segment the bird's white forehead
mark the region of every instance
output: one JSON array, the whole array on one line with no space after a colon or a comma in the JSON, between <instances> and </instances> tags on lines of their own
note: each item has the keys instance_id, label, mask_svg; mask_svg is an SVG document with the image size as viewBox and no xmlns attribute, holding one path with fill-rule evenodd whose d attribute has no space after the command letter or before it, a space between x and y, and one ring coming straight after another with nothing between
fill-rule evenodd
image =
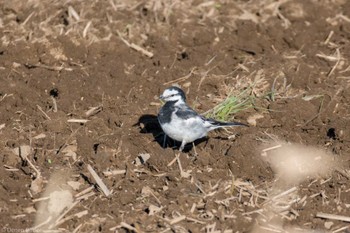
<instances>
[{"instance_id":1,"label":"bird's white forehead","mask_svg":"<svg viewBox=\"0 0 350 233\"><path fill-rule=\"evenodd\" d=\"M163 96L169 96L177 94L179 94L179 92L177 90L173 89L167 89L163 92Z\"/></svg>"}]
</instances>

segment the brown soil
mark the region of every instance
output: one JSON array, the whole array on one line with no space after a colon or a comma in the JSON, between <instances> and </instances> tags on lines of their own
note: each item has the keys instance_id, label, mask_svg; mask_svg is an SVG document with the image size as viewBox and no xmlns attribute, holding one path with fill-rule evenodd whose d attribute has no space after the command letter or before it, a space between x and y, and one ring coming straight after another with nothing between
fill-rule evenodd
<instances>
[{"instance_id":1,"label":"brown soil","mask_svg":"<svg viewBox=\"0 0 350 233\"><path fill-rule=\"evenodd\" d=\"M132 232L123 222L141 232L215 232L251 232L259 214L250 212L261 208L264 201L251 192L252 188L264 197L276 178L270 166L261 159L261 150L265 142L275 139L322 148L333 153L343 163L342 172L335 171L328 177L311 178L298 185L298 196L307 198L304 204L294 203L282 225L322 231L344 229L348 223L332 219L333 225L327 228L329 220L314 217L319 212L350 216L350 183L349 178L350 154L350 62L350 4L347 0L297 1L221 1L213 2L189 1L173 3L166 1L133 2L128 1L77 1L70 4L59 1L44 3L37 1L1 1L0 37L2 41L0 49L0 146L1 150L0 226L4 231L33 228L38 205L33 200L40 198L53 173L63 170L69 175L69 181L78 181L81 185L74 195L96 183L86 168L89 163L113 192L108 198L95 186L94 195L82 201L69 212L67 216L88 209L87 215L70 218L57 227L61 232L111 232L115 227L120 232ZM173 83L181 85L188 94L188 103L202 113L210 109L225 95L228 87L239 91L258 78L265 81L256 91L256 107L235 114L235 120L243 122L256 113L264 115L254 127L233 129L236 135L233 140L225 131L211 133L208 140L196 144L197 157L192 148L181 154L181 162L184 170L192 170L190 179L181 178L177 164L167 166L177 152L176 148L162 148L161 135L156 117L160 104L156 96ZM35 194L31 188L37 175L30 164L19 157L13 150L23 145L30 145L32 150L27 157L39 171L44 180L44 189ZM155 54L152 58L127 46L120 37ZM145 164L137 165L134 160L145 152L151 156ZM245 191L232 183L238 180L251 185L251 190ZM124 174L104 176L103 171L126 170ZM87 117L84 112L101 105L101 111ZM69 123L68 119L88 119L88 123ZM74 9L81 18L76 19L68 9ZM188 217L176 223L170 222L180 216ZM152 206L162 207L153 215ZM53 110L56 101L57 113Z\"/></svg>"}]
</instances>

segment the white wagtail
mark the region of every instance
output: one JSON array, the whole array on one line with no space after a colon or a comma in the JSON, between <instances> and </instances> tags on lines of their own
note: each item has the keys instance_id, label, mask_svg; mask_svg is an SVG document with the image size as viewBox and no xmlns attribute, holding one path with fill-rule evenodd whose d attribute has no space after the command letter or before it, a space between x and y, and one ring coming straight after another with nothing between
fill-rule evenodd
<instances>
[{"instance_id":1,"label":"white wagtail","mask_svg":"<svg viewBox=\"0 0 350 233\"><path fill-rule=\"evenodd\" d=\"M158 120L162 129L166 135L175 140L181 142L180 151L182 151L187 143L193 142L196 140L207 136L208 132L220 128L240 125L244 126L248 126L242 123L234 122L222 122L214 120L215 119L206 118L200 115L186 104L186 97L184 91L177 87L173 86L166 89L160 97L165 103L159 112L158 116Z\"/></svg>"}]
</instances>

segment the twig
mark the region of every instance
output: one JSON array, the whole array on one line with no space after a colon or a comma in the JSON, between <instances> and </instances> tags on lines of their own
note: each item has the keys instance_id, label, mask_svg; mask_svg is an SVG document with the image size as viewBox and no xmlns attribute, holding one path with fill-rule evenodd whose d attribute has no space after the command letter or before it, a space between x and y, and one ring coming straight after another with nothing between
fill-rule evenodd
<instances>
[{"instance_id":1,"label":"twig","mask_svg":"<svg viewBox=\"0 0 350 233\"><path fill-rule=\"evenodd\" d=\"M90 27L92 23L92 21L89 21L85 27L83 31L83 38L85 38L87 34L88 30Z\"/></svg>"},{"instance_id":2,"label":"twig","mask_svg":"<svg viewBox=\"0 0 350 233\"><path fill-rule=\"evenodd\" d=\"M83 225L83 223L80 224L74 229L72 233L77 233L79 230Z\"/></svg>"},{"instance_id":3,"label":"twig","mask_svg":"<svg viewBox=\"0 0 350 233\"><path fill-rule=\"evenodd\" d=\"M282 145L280 144L278 145L264 149L263 149L261 154L262 156L266 156L268 154L265 152L272 150L282 147Z\"/></svg>"},{"instance_id":4,"label":"twig","mask_svg":"<svg viewBox=\"0 0 350 233\"><path fill-rule=\"evenodd\" d=\"M78 13L76 11L72 6L68 6L68 10L69 16L72 16L76 21L80 21L80 17Z\"/></svg>"},{"instance_id":5,"label":"twig","mask_svg":"<svg viewBox=\"0 0 350 233\"><path fill-rule=\"evenodd\" d=\"M37 178L41 177L41 173L40 172L28 158L26 157L25 159L29 165L33 168L36 173L36 178Z\"/></svg>"},{"instance_id":6,"label":"twig","mask_svg":"<svg viewBox=\"0 0 350 233\"><path fill-rule=\"evenodd\" d=\"M180 78L164 83L163 85L167 85L177 83L177 82L181 82L191 77L191 76L197 68L198 67L193 67L190 72L190 73Z\"/></svg>"},{"instance_id":7,"label":"twig","mask_svg":"<svg viewBox=\"0 0 350 233\"><path fill-rule=\"evenodd\" d=\"M331 38L334 34L334 33L333 29L332 32L331 30L325 41L324 40L324 44L328 44Z\"/></svg>"},{"instance_id":8,"label":"twig","mask_svg":"<svg viewBox=\"0 0 350 233\"><path fill-rule=\"evenodd\" d=\"M180 154L179 154L177 155L176 156L176 161L177 161L180 172L181 177L188 178L190 177L190 173L186 171L183 171L180 159Z\"/></svg>"},{"instance_id":9,"label":"twig","mask_svg":"<svg viewBox=\"0 0 350 233\"><path fill-rule=\"evenodd\" d=\"M102 180L94 170L91 166L91 165L88 164L87 168L89 172L90 172L97 184L101 189L105 195L106 196L108 197L111 193L110 191Z\"/></svg>"},{"instance_id":10,"label":"twig","mask_svg":"<svg viewBox=\"0 0 350 233\"><path fill-rule=\"evenodd\" d=\"M184 215L182 215L178 217L173 219L173 220L170 221L170 225L172 225L180 222L186 219L186 216Z\"/></svg>"},{"instance_id":11,"label":"twig","mask_svg":"<svg viewBox=\"0 0 350 233\"><path fill-rule=\"evenodd\" d=\"M292 187L294 188L290 188L290 189L283 192L273 197L272 200L275 200L280 198L284 196L294 192L297 191L297 187Z\"/></svg>"},{"instance_id":12,"label":"twig","mask_svg":"<svg viewBox=\"0 0 350 233\"><path fill-rule=\"evenodd\" d=\"M31 201L35 203L36 202L48 200L51 198L49 197L43 197L35 199L34 199Z\"/></svg>"},{"instance_id":13,"label":"twig","mask_svg":"<svg viewBox=\"0 0 350 233\"><path fill-rule=\"evenodd\" d=\"M121 175L126 173L126 170L113 170L111 171L106 171L102 173L106 176L106 177L116 175Z\"/></svg>"},{"instance_id":14,"label":"twig","mask_svg":"<svg viewBox=\"0 0 350 233\"><path fill-rule=\"evenodd\" d=\"M57 226L67 213L73 209L80 201L75 201L68 209L57 218L54 224L50 225L48 229L52 229Z\"/></svg>"},{"instance_id":15,"label":"twig","mask_svg":"<svg viewBox=\"0 0 350 233\"><path fill-rule=\"evenodd\" d=\"M124 39L119 31L117 31L117 33L120 39L129 47L137 51L150 58L151 58L155 55L151 52L150 52L143 48L138 45L137 45L133 43L131 43Z\"/></svg>"},{"instance_id":16,"label":"twig","mask_svg":"<svg viewBox=\"0 0 350 233\"><path fill-rule=\"evenodd\" d=\"M335 171L336 171L346 178L349 179L350 179L350 174L348 174L348 173L344 171L339 168L336 168Z\"/></svg>"},{"instance_id":17,"label":"twig","mask_svg":"<svg viewBox=\"0 0 350 233\"><path fill-rule=\"evenodd\" d=\"M102 106L95 106L97 107L92 107L87 111L85 112L85 116L88 117L95 115L100 112L102 111Z\"/></svg>"},{"instance_id":18,"label":"twig","mask_svg":"<svg viewBox=\"0 0 350 233\"><path fill-rule=\"evenodd\" d=\"M76 200L86 200L90 197L95 195L95 192L91 192L89 193L88 193L84 195L77 197Z\"/></svg>"},{"instance_id":19,"label":"twig","mask_svg":"<svg viewBox=\"0 0 350 233\"><path fill-rule=\"evenodd\" d=\"M53 104L53 112L57 112L58 111L56 99L52 96L51 97Z\"/></svg>"},{"instance_id":20,"label":"twig","mask_svg":"<svg viewBox=\"0 0 350 233\"><path fill-rule=\"evenodd\" d=\"M30 19L34 14L36 12L32 12L25 20L22 24L23 27Z\"/></svg>"},{"instance_id":21,"label":"twig","mask_svg":"<svg viewBox=\"0 0 350 233\"><path fill-rule=\"evenodd\" d=\"M332 231L332 233L345 232L343 231L347 229L350 228L350 226L345 226L343 227L342 227L336 230Z\"/></svg>"},{"instance_id":22,"label":"twig","mask_svg":"<svg viewBox=\"0 0 350 233\"><path fill-rule=\"evenodd\" d=\"M66 68L62 66L50 66L39 64L24 64L25 67L30 68L42 68L54 71L60 71L64 70L67 71L71 71L74 69L70 68Z\"/></svg>"},{"instance_id":23,"label":"twig","mask_svg":"<svg viewBox=\"0 0 350 233\"><path fill-rule=\"evenodd\" d=\"M316 214L316 217L321 218L329 219L333 220L337 220L346 222L350 222L350 217L346 216L338 215L323 213L320 212Z\"/></svg>"},{"instance_id":24,"label":"twig","mask_svg":"<svg viewBox=\"0 0 350 233\"><path fill-rule=\"evenodd\" d=\"M336 51L337 57L337 61L336 63L332 68L328 74L327 77L330 77L338 66L339 62L340 64L341 57L339 48L337 48Z\"/></svg>"},{"instance_id":25,"label":"twig","mask_svg":"<svg viewBox=\"0 0 350 233\"><path fill-rule=\"evenodd\" d=\"M90 120L82 119L68 119L67 122L70 123L79 123L84 124L88 122Z\"/></svg>"},{"instance_id":26,"label":"twig","mask_svg":"<svg viewBox=\"0 0 350 233\"><path fill-rule=\"evenodd\" d=\"M29 229L34 232L35 232L36 229L38 229L43 226L47 224L52 220L52 216L49 216L45 221L37 225L32 228Z\"/></svg>"},{"instance_id":27,"label":"twig","mask_svg":"<svg viewBox=\"0 0 350 233\"><path fill-rule=\"evenodd\" d=\"M186 220L192 222L200 224L205 224L206 222L201 221L190 217L186 217Z\"/></svg>"},{"instance_id":28,"label":"twig","mask_svg":"<svg viewBox=\"0 0 350 233\"><path fill-rule=\"evenodd\" d=\"M81 218L83 216L88 214L88 210L83 210L83 211L73 214L62 219L54 225L57 226L58 226L69 220L75 218L73 217Z\"/></svg>"},{"instance_id":29,"label":"twig","mask_svg":"<svg viewBox=\"0 0 350 233\"><path fill-rule=\"evenodd\" d=\"M38 110L49 120L51 120L51 119L42 109L38 104L37 106Z\"/></svg>"},{"instance_id":30,"label":"twig","mask_svg":"<svg viewBox=\"0 0 350 233\"><path fill-rule=\"evenodd\" d=\"M271 198L265 201L263 204L264 205L272 201L274 201L280 198L296 191L297 191L297 187L292 187L294 188L291 188Z\"/></svg>"}]
</instances>

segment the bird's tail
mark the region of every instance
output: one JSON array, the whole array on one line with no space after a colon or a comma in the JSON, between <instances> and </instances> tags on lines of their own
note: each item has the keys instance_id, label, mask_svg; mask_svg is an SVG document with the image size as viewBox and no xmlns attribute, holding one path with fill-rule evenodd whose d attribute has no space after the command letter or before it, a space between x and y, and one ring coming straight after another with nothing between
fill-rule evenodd
<instances>
[{"instance_id":1,"label":"bird's tail","mask_svg":"<svg viewBox=\"0 0 350 233\"><path fill-rule=\"evenodd\" d=\"M249 126L243 123L237 122L224 122L215 120L210 118L211 119L208 119L209 122L211 126L210 128L213 129L221 128L223 127L240 126L244 126L248 127Z\"/></svg>"}]
</instances>

